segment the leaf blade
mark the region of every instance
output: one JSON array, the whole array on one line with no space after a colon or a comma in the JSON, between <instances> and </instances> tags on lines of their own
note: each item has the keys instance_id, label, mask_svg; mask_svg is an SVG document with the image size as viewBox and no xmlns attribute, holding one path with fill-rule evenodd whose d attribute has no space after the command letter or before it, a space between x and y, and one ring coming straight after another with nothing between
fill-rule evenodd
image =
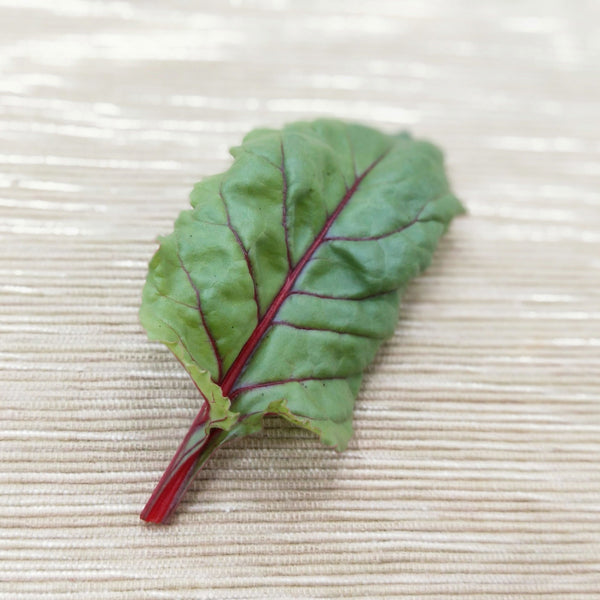
<instances>
[{"instance_id":1,"label":"leaf blade","mask_svg":"<svg viewBox=\"0 0 600 600\"><path fill-rule=\"evenodd\" d=\"M293 123L281 131L259 130L246 135L241 146L232 150L235 161L227 172L196 185L191 198L193 209L180 214L173 233L164 238L151 264L140 316L151 337L165 342L190 373L202 395L226 400L213 406L229 411L226 420L218 421L209 414L207 427L226 431L222 441L258 430L262 414L276 414L319 435L324 443L344 448L350 436L352 409L363 373L382 341L392 335L396 323L400 292L409 280L428 266L436 245L452 218L464 210L449 188L440 151L428 142L415 141L407 134L389 136L367 127L320 119L312 123ZM174 471L172 481L175 486L181 473Z\"/></svg>"}]
</instances>

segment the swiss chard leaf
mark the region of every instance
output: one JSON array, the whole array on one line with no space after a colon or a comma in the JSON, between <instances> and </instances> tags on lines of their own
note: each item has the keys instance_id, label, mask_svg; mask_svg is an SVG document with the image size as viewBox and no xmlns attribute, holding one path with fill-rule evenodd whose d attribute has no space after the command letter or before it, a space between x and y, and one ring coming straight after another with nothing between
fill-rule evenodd
<instances>
[{"instance_id":1,"label":"swiss chard leaf","mask_svg":"<svg viewBox=\"0 0 600 600\"><path fill-rule=\"evenodd\" d=\"M151 261L139 316L150 337L167 345L191 376L203 400L201 410L143 512L142 519L162 523L172 511L195 474L219 444L261 429L264 414L276 414L319 435L324 443L344 450L352 433L352 410L364 371L384 339L391 337L397 320L399 296L406 283L427 266L440 236L463 207L449 189L440 151L429 143L415 140L407 134L387 135L368 127L331 120L293 123L279 131L264 129L252 131L232 153L235 161L225 173L208 178L196 185L191 195L192 210L182 211L171 234L160 240L160 247Z\"/></svg>"}]
</instances>

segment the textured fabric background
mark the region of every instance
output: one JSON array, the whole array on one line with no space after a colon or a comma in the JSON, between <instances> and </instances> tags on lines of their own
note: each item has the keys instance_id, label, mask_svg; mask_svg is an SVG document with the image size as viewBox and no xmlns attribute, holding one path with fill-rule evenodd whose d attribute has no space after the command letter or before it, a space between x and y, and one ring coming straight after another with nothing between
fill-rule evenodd
<instances>
[{"instance_id":1,"label":"textured fabric background","mask_svg":"<svg viewBox=\"0 0 600 600\"><path fill-rule=\"evenodd\" d=\"M105 599L401 598L405 599L600 598L600 5L593 0L455 1L253 0L192 2L59 0L0 0L0 597L5 600L86 598ZM141 289L157 235L169 231L195 180L228 167L228 150L252 127L324 115L362 121L390 131L406 128L443 146L452 183L471 213L455 221L428 271L409 288L395 337L381 351L364 384L355 412L355 437L344 455L321 446L312 436L276 420L268 421L265 433L222 449L201 473L170 527L146 526L137 515L197 411L198 397L189 379L165 347L148 342L136 318Z\"/></svg>"}]
</instances>

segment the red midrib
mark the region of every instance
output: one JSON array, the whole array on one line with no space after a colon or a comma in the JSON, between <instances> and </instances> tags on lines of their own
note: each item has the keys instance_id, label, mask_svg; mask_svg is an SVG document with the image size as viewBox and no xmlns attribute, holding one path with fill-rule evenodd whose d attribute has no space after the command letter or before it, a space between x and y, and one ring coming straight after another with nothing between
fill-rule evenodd
<instances>
[{"instance_id":1,"label":"red midrib","mask_svg":"<svg viewBox=\"0 0 600 600\"><path fill-rule=\"evenodd\" d=\"M322 229L296 266L288 274L285 281L265 314L243 347L220 383L224 396L229 396L234 385L248 360L271 324L280 307L288 296L299 275L316 250L325 238L330 227L351 198L362 181L368 174L386 155L387 150L367 168L354 182L340 202L333 213L329 216ZM208 403L205 403L166 471L155 489L141 515L142 519L158 523L164 522L174 510L195 472L195 466L202 453L207 448L218 429L214 429L197 449L180 466L177 459L188 450L187 445L191 435L209 418L207 411Z\"/></svg>"},{"instance_id":2,"label":"red midrib","mask_svg":"<svg viewBox=\"0 0 600 600\"><path fill-rule=\"evenodd\" d=\"M352 197L363 180L387 154L388 150L382 154L359 176L355 180L353 184L348 190L332 214L328 217L321 230L294 268L288 274L285 281L266 312L242 348L220 383L223 395L227 397L231 392L246 363L263 337L281 306L288 296L298 277L314 253L324 240L331 226Z\"/></svg>"}]
</instances>

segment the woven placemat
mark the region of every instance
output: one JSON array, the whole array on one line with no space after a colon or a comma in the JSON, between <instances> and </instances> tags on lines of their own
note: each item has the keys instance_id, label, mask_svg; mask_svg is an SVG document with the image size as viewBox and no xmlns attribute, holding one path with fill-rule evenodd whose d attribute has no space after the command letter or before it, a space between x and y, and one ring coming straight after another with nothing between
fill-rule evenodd
<instances>
[{"instance_id":1,"label":"woven placemat","mask_svg":"<svg viewBox=\"0 0 600 600\"><path fill-rule=\"evenodd\" d=\"M95 599L414 598L600 598L600 14L596 2L425 2L268 0L191 2L0 1L0 500L0 597L5 600L87 598ZM137 515L197 411L199 399L192 383L166 348L148 341L137 320L141 289L157 235L168 233L195 180L228 167L228 150L252 127L326 115L369 123L388 131L407 128L445 148L450 178L470 213L454 222L430 269L408 289L396 333L369 370L356 406L354 439L343 455L321 446L313 436L272 418L263 433L222 448L202 471L169 527L145 526Z\"/></svg>"}]
</instances>

